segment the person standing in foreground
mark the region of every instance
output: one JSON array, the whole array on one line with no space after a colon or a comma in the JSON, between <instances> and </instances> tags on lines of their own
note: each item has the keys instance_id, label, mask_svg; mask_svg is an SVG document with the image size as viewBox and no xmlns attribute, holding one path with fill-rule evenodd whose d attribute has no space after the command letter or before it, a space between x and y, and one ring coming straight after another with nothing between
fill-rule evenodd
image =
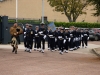
<instances>
[{"instance_id":1,"label":"person standing in foreground","mask_svg":"<svg viewBox=\"0 0 100 75\"><path fill-rule=\"evenodd\" d=\"M67 54L68 52L69 44L68 40L70 35L68 29L69 28L65 28L65 37L66 41L64 45L65 51Z\"/></svg>"},{"instance_id":2,"label":"person standing in foreground","mask_svg":"<svg viewBox=\"0 0 100 75\"><path fill-rule=\"evenodd\" d=\"M59 35L58 33L58 44L61 56L63 54L64 48L64 43L67 42L63 39L65 39L64 33L64 29L62 28L60 31Z\"/></svg>"},{"instance_id":3,"label":"person standing in foreground","mask_svg":"<svg viewBox=\"0 0 100 75\"><path fill-rule=\"evenodd\" d=\"M11 27L10 28L10 33L12 38L11 43L11 45L13 48L12 52L16 52L14 53L17 54L18 44L18 40L19 34L20 36L23 32L22 28L19 26L18 26L16 22L15 22L13 26Z\"/></svg>"},{"instance_id":4,"label":"person standing in foreground","mask_svg":"<svg viewBox=\"0 0 100 75\"><path fill-rule=\"evenodd\" d=\"M50 41L50 50L53 51L54 51L55 45L55 32L53 31L51 31L50 35L49 33Z\"/></svg>"},{"instance_id":5,"label":"person standing in foreground","mask_svg":"<svg viewBox=\"0 0 100 75\"><path fill-rule=\"evenodd\" d=\"M39 33L39 26L36 26L35 29L35 38L34 51L38 50L36 51L40 50L38 49L41 48L40 40Z\"/></svg>"},{"instance_id":6,"label":"person standing in foreground","mask_svg":"<svg viewBox=\"0 0 100 75\"><path fill-rule=\"evenodd\" d=\"M70 49L68 50L73 51L74 49L74 26L71 26L69 32L70 35L69 40L69 45Z\"/></svg>"},{"instance_id":7,"label":"person standing in foreground","mask_svg":"<svg viewBox=\"0 0 100 75\"><path fill-rule=\"evenodd\" d=\"M86 49L88 45L89 35L88 29L85 29L84 34L84 39L85 47Z\"/></svg>"},{"instance_id":8,"label":"person standing in foreground","mask_svg":"<svg viewBox=\"0 0 100 75\"><path fill-rule=\"evenodd\" d=\"M59 51L58 46L58 28L56 28L55 33L55 52L58 48Z\"/></svg>"},{"instance_id":9,"label":"person standing in foreground","mask_svg":"<svg viewBox=\"0 0 100 75\"><path fill-rule=\"evenodd\" d=\"M46 33L47 34L48 46L48 50L50 50L50 43L51 39L50 41L50 36L52 32L50 27L48 27L48 29Z\"/></svg>"},{"instance_id":10,"label":"person standing in foreground","mask_svg":"<svg viewBox=\"0 0 100 75\"><path fill-rule=\"evenodd\" d=\"M46 34L46 30L43 23L42 22L40 29L39 36L40 34L40 43L42 43L42 46L40 47L42 47L40 51L40 52L44 53L45 45Z\"/></svg>"},{"instance_id":11,"label":"person standing in foreground","mask_svg":"<svg viewBox=\"0 0 100 75\"><path fill-rule=\"evenodd\" d=\"M85 34L82 28L81 30L81 38L82 48L84 48L84 34Z\"/></svg>"},{"instance_id":12,"label":"person standing in foreground","mask_svg":"<svg viewBox=\"0 0 100 75\"><path fill-rule=\"evenodd\" d=\"M26 37L28 50L26 50L30 53L31 53L33 46L33 42L35 34L34 30L32 29L32 25L30 23L29 28L26 32Z\"/></svg>"},{"instance_id":13,"label":"person standing in foreground","mask_svg":"<svg viewBox=\"0 0 100 75\"><path fill-rule=\"evenodd\" d=\"M27 45L26 34L27 29L28 31L29 25L28 23L27 23L25 28L23 30L24 34L23 32L24 36L24 43L25 51L27 51Z\"/></svg>"}]
</instances>

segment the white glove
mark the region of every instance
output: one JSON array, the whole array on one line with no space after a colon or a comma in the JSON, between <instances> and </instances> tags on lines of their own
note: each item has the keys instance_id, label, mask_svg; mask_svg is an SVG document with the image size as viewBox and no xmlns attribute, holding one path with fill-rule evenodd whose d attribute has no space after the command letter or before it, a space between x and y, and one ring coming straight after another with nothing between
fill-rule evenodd
<instances>
[{"instance_id":1,"label":"white glove","mask_svg":"<svg viewBox=\"0 0 100 75\"><path fill-rule=\"evenodd\" d=\"M46 36L45 34L43 38L44 38L45 40Z\"/></svg>"},{"instance_id":2,"label":"white glove","mask_svg":"<svg viewBox=\"0 0 100 75\"><path fill-rule=\"evenodd\" d=\"M49 37L52 37L54 35L49 35Z\"/></svg>"},{"instance_id":3,"label":"white glove","mask_svg":"<svg viewBox=\"0 0 100 75\"><path fill-rule=\"evenodd\" d=\"M58 36L59 39L63 38L61 37L63 36Z\"/></svg>"},{"instance_id":4,"label":"white glove","mask_svg":"<svg viewBox=\"0 0 100 75\"><path fill-rule=\"evenodd\" d=\"M63 42L65 45L66 40L64 40Z\"/></svg>"},{"instance_id":5,"label":"white glove","mask_svg":"<svg viewBox=\"0 0 100 75\"><path fill-rule=\"evenodd\" d=\"M36 37L38 34L35 34Z\"/></svg>"},{"instance_id":6,"label":"white glove","mask_svg":"<svg viewBox=\"0 0 100 75\"><path fill-rule=\"evenodd\" d=\"M57 38L55 38L55 43L57 40Z\"/></svg>"},{"instance_id":7,"label":"white glove","mask_svg":"<svg viewBox=\"0 0 100 75\"><path fill-rule=\"evenodd\" d=\"M83 35L80 36L83 37Z\"/></svg>"},{"instance_id":8,"label":"white glove","mask_svg":"<svg viewBox=\"0 0 100 75\"><path fill-rule=\"evenodd\" d=\"M76 42L77 41L80 39L76 38Z\"/></svg>"},{"instance_id":9,"label":"white glove","mask_svg":"<svg viewBox=\"0 0 100 75\"><path fill-rule=\"evenodd\" d=\"M26 34L26 32L23 33Z\"/></svg>"},{"instance_id":10,"label":"white glove","mask_svg":"<svg viewBox=\"0 0 100 75\"><path fill-rule=\"evenodd\" d=\"M88 39L89 41L89 36Z\"/></svg>"},{"instance_id":11,"label":"white glove","mask_svg":"<svg viewBox=\"0 0 100 75\"><path fill-rule=\"evenodd\" d=\"M71 38L70 37L68 41L70 42Z\"/></svg>"},{"instance_id":12,"label":"white glove","mask_svg":"<svg viewBox=\"0 0 100 75\"><path fill-rule=\"evenodd\" d=\"M42 32L42 31L38 33L40 34L44 33Z\"/></svg>"}]
</instances>

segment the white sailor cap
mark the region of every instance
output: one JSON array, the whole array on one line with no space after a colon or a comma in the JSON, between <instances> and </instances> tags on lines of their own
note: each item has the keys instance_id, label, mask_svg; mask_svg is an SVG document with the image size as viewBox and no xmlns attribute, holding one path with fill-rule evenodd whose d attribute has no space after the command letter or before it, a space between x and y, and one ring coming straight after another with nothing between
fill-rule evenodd
<instances>
[{"instance_id":1,"label":"white sailor cap","mask_svg":"<svg viewBox=\"0 0 100 75\"><path fill-rule=\"evenodd\" d=\"M69 30L69 28L65 28L65 30Z\"/></svg>"},{"instance_id":2,"label":"white sailor cap","mask_svg":"<svg viewBox=\"0 0 100 75\"><path fill-rule=\"evenodd\" d=\"M37 28L39 28L39 26L34 27Z\"/></svg>"},{"instance_id":3,"label":"white sailor cap","mask_svg":"<svg viewBox=\"0 0 100 75\"><path fill-rule=\"evenodd\" d=\"M29 24L29 27L32 27L34 25Z\"/></svg>"},{"instance_id":4,"label":"white sailor cap","mask_svg":"<svg viewBox=\"0 0 100 75\"><path fill-rule=\"evenodd\" d=\"M61 30L64 30L64 28L61 28Z\"/></svg>"},{"instance_id":5,"label":"white sailor cap","mask_svg":"<svg viewBox=\"0 0 100 75\"><path fill-rule=\"evenodd\" d=\"M29 26L29 24L27 23L24 25Z\"/></svg>"}]
</instances>

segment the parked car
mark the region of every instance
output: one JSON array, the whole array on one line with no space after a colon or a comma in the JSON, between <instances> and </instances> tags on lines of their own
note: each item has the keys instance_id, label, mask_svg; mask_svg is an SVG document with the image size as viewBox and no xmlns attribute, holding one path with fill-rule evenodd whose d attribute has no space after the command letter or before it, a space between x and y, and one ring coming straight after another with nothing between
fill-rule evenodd
<instances>
[{"instance_id":1,"label":"parked car","mask_svg":"<svg viewBox=\"0 0 100 75\"><path fill-rule=\"evenodd\" d=\"M92 40L96 41L100 40L100 29L94 28L93 29L89 29L89 39Z\"/></svg>"}]
</instances>

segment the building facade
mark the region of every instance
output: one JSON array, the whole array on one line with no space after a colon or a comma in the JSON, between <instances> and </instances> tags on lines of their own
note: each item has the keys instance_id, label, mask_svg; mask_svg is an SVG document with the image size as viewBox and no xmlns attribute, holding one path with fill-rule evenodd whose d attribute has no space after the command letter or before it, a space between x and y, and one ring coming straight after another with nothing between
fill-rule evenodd
<instances>
[{"instance_id":1,"label":"building facade","mask_svg":"<svg viewBox=\"0 0 100 75\"><path fill-rule=\"evenodd\" d=\"M18 0L18 18L27 18L36 19L40 19L42 15L42 0ZM63 14L62 14L59 12L53 11L53 9L49 4L47 1L48 0L44 0L44 15L47 16L48 20L51 21L57 21L64 22L68 22L68 21L67 17ZM11 18L15 18L16 16L16 0L8 0L10 1L0 2L0 14L1 16L5 15L10 17ZM85 20L85 22L95 22L99 21L100 17L96 17L92 16L92 13L96 11L94 11L90 10L94 7L92 6L88 6L86 11L87 13L87 15L82 15L78 17L77 22L83 22L81 21Z\"/></svg>"}]
</instances>

